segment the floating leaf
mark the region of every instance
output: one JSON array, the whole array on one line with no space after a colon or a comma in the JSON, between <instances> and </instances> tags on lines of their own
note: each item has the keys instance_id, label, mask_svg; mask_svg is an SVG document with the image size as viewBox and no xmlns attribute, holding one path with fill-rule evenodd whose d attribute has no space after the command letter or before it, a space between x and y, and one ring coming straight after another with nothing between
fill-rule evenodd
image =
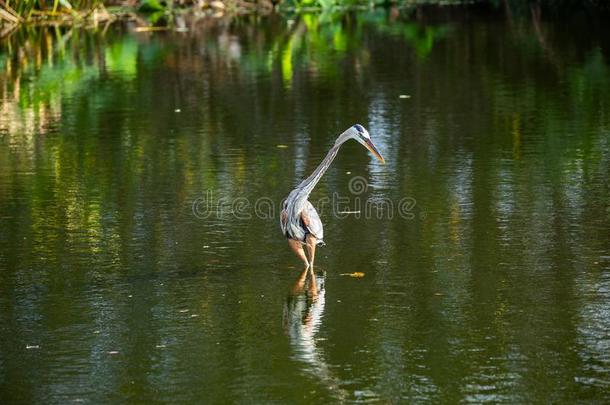
<instances>
[{"instance_id":1,"label":"floating leaf","mask_svg":"<svg viewBox=\"0 0 610 405\"><path fill-rule=\"evenodd\" d=\"M355 272L351 273L343 273L339 275L343 276L347 276L355 278L360 278L364 277L365 274L362 272Z\"/></svg>"}]
</instances>

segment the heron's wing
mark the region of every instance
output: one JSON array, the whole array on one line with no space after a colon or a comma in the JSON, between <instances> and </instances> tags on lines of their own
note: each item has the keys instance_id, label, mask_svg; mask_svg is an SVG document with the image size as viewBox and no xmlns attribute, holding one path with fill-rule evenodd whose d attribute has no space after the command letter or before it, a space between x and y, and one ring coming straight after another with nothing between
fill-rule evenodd
<instances>
[{"instance_id":1,"label":"heron's wing","mask_svg":"<svg viewBox=\"0 0 610 405\"><path fill-rule=\"evenodd\" d=\"M307 200L301 213L301 217L305 225L311 234L321 241L323 240L323 226L319 216L313 205Z\"/></svg>"},{"instance_id":2,"label":"heron's wing","mask_svg":"<svg viewBox=\"0 0 610 405\"><path fill-rule=\"evenodd\" d=\"M287 229L288 221L288 214L286 210L284 209L283 209L280 214L280 226L283 234L285 234Z\"/></svg>"}]
</instances>

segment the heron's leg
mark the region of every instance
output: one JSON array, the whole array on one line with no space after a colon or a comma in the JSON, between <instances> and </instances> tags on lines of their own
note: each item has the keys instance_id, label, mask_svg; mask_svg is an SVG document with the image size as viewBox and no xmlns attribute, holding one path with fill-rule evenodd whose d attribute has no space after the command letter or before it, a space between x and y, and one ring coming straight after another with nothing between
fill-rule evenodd
<instances>
[{"instance_id":1,"label":"heron's leg","mask_svg":"<svg viewBox=\"0 0 610 405\"><path fill-rule=\"evenodd\" d=\"M292 239L288 239L288 243L291 248L293 251L299 258L304 264L306 269L309 265L309 264L303 248L301 242Z\"/></svg>"},{"instance_id":2,"label":"heron's leg","mask_svg":"<svg viewBox=\"0 0 610 405\"><path fill-rule=\"evenodd\" d=\"M315 251L317 243L317 238L310 234L308 234L306 238L306 242L309 258L309 264L311 268L313 270L313 266L315 257Z\"/></svg>"}]
</instances>

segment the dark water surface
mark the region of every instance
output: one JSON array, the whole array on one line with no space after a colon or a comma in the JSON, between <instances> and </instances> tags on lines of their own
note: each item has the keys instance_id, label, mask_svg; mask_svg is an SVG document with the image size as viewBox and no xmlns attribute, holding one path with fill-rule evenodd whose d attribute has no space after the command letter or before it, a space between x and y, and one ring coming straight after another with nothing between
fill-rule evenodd
<instances>
[{"instance_id":1,"label":"dark water surface","mask_svg":"<svg viewBox=\"0 0 610 405\"><path fill-rule=\"evenodd\" d=\"M571 402L578 399L610 402L610 33L599 23L469 15L404 17L383 12L288 19L276 17L199 22L186 33L137 33L118 27L88 31L47 28L18 32L0 44L0 403L49 403L131 401L237 402L442 401ZM311 198L346 197L339 207L322 209L327 246L319 249L316 271L318 296L313 298L311 280L299 280L301 268L279 231L277 204L303 178L313 170L341 131L357 121L366 126L388 162L382 166L356 142L346 144ZM368 182L366 189L353 189L360 176ZM371 203L386 210L365 212ZM341 275L362 271L362 279Z\"/></svg>"}]
</instances>

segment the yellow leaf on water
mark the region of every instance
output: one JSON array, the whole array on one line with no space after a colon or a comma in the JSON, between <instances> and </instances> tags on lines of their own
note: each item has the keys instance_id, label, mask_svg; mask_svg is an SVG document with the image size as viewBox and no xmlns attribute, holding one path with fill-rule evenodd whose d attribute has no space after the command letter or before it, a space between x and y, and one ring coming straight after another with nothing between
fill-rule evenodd
<instances>
[{"instance_id":1,"label":"yellow leaf on water","mask_svg":"<svg viewBox=\"0 0 610 405\"><path fill-rule=\"evenodd\" d=\"M347 276L355 278L360 278L364 277L365 274L362 272L355 272L351 273L343 273L339 275L343 276Z\"/></svg>"},{"instance_id":2,"label":"yellow leaf on water","mask_svg":"<svg viewBox=\"0 0 610 405\"><path fill-rule=\"evenodd\" d=\"M288 146L289 145L279 144L275 146L278 148L282 148L280 149L288 148Z\"/></svg>"}]
</instances>

